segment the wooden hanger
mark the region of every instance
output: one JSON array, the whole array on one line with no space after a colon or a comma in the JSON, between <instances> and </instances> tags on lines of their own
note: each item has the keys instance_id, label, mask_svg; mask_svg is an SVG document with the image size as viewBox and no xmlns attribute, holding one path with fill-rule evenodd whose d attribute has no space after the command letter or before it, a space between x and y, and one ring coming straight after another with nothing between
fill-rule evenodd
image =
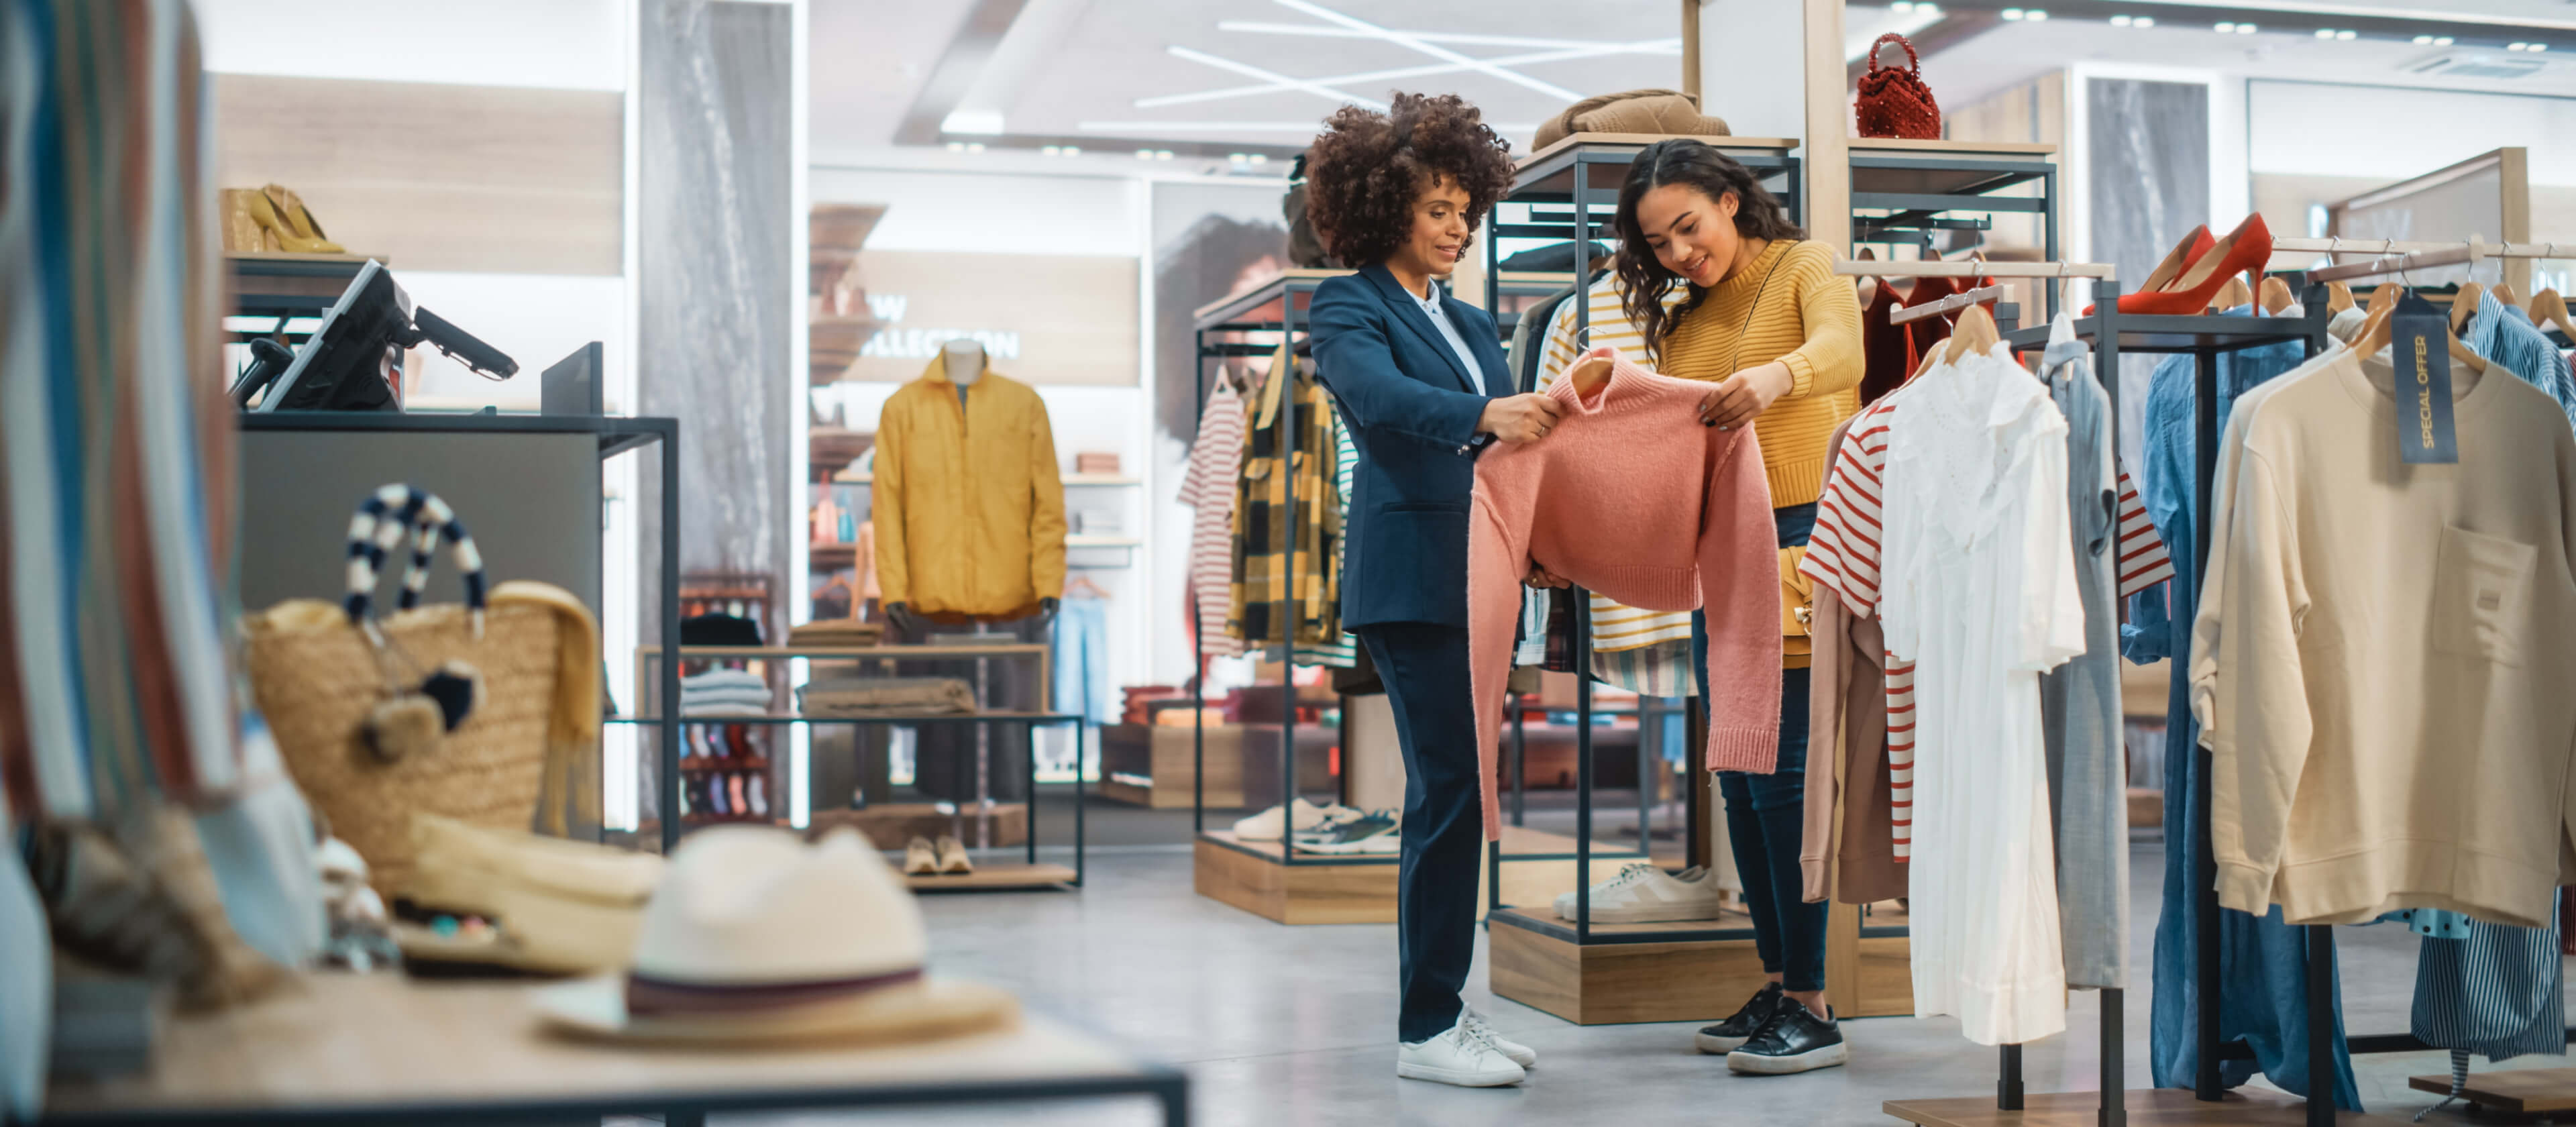
<instances>
[{"instance_id":1,"label":"wooden hanger","mask_svg":"<svg viewBox=\"0 0 2576 1127\"><path fill-rule=\"evenodd\" d=\"M2213 299L2210 308L2214 310L2224 310L2253 303L2253 294L2240 275L2231 275Z\"/></svg>"},{"instance_id":2,"label":"wooden hanger","mask_svg":"<svg viewBox=\"0 0 2576 1127\"><path fill-rule=\"evenodd\" d=\"M1076 573L1069 578L1062 593L1068 598L1080 596L1101 599L1110 598L1109 592L1095 584L1087 575Z\"/></svg>"},{"instance_id":3,"label":"wooden hanger","mask_svg":"<svg viewBox=\"0 0 2576 1127\"><path fill-rule=\"evenodd\" d=\"M2366 310L2371 316L2376 317L2393 306L2403 292L2404 287L2394 282L2385 282L2375 287L2367 302Z\"/></svg>"},{"instance_id":4,"label":"wooden hanger","mask_svg":"<svg viewBox=\"0 0 2576 1127\"><path fill-rule=\"evenodd\" d=\"M2342 282L2336 281L2327 283L2329 314L2339 314L2348 309L2355 307L2356 302L2349 286Z\"/></svg>"},{"instance_id":5,"label":"wooden hanger","mask_svg":"<svg viewBox=\"0 0 2576 1127\"><path fill-rule=\"evenodd\" d=\"M2291 306L2297 304L2297 299L2286 281L2278 277L2265 276L2258 288L2258 300L2262 311L2268 315L2278 315Z\"/></svg>"},{"instance_id":6,"label":"wooden hanger","mask_svg":"<svg viewBox=\"0 0 2576 1127\"><path fill-rule=\"evenodd\" d=\"M1857 279L1856 290L1859 304L1866 309L1875 299L1877 291L1884 283L1875 276L1863 275ZM1876 259L1874 248L1862 247L1855 261L1871 261Z\"/></svg>"},{"instance_id":7,"label":"wooden hanger","mask_svg":"<svg viewBox=\"0 0 2576 1127\"><path fill-rule=\"evenodd\" d=\"M1587 398L1597 395L1606 385L1612 372L1612 364L1609 357L1593 355L1580 358L1565 372L1565 378L1572 380L1577 396Z\"/></svg>"},{"instance_id":8,"label":"wooden hanger","mask_svg":"<svg viewBox=\"0 0 2576 1127\"><path fill-rule=\"evenodd\" d=\"M2518 294L2508 281L2500 280L2497 284L2489 288L2488 292L2497 298L2497 300L2508 307L2520 308L2524 305Z\"/></svg>"},{"instance_id":9,"label":"wooden hanger","mask_svg":"<svg viewBox=\"0 0 2576 1127\"><path fill-rule=\"evenodd\" d=\"M2359 356L2370 356L2389 346L2393 335L2394 301L2386 310L2372 313L2362 332L2356 336L2352 348ZM2452 360L2466 368L2474 375L2482 376L2489 369L2486 360L2467 348L2455 332L2446 331L2447 351Z\"/></svg>"},{"instance_id":10,"label":"wooden hanger","mask_svg":"<svg viewBox=\"0 0 2576 1127\"><path fill-rule=\"evenodd\" d=\"M2535 323L2558 328L2562 334L2576 341L2576 324L2571 324L2568 306L2557 289L2547 288L2534 295L2529 306L2529 311Z\"/></svg>"},{"instance_id":11,"label":"wooden hanger","mask_svg":"<svg viewBox=\"0 0 2576 1127\"><path fill-rule=\"evenodd\" d=\"M2481 284L2472 280L2463 282L2452 299L2449 310L2449 325L2455 333L2475 314L2485 290Z\"/></svg>"},{"instance_id":12,"label":"wooden hanger","mask_svg":"<svg viewBox=\"0 0 2576 1127\"><path fill-rule=\"evenodd\" d=\"M2000 341L2000 333L1992 317L1982 305L1971 305L1960 314L1950 339L1945 358L1947 362L1956 363L1972 350L1979 354L1989 351Z\"/></svg>"}]
</instances>

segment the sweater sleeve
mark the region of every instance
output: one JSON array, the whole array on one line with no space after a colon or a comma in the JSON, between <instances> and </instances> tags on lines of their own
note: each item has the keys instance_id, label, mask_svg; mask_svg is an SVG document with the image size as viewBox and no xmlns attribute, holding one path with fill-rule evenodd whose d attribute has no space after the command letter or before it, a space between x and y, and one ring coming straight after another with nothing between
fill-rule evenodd
<instances>
[{"instance_id":1,"label":"sweater sleeve","mask_svg":"<svg viewBox=\"0 0 2576 1127\"><path fill-rule=\"evenodd\" d=\"M1033 493L1029 533L1031 546L1030 575L1035 596L1040 599L1059 597L1064 589L1066 573L1066 541L1067 523L1062 475L1052 438L1051 424L1043 401L1033 390L1029 393L1033 414L1028 445L1030 482Z\"/></svg>"},{"instance_id":2,"label":"sweater sleeve","mask_svg":"<svg viewBox=\"0 0 2576 1127\"><path fill-rule=\"evenodd\" d=\"M2223 615L2228 628L2218 637L2212 677L2226 682L2226 691L2215 696L2219 709L2211 755L2211 811L2209 819L2220 906L2260 915L2268 909L2286 841L2291 802L2314 735L2295 625L2306 611L2291 523L2284 514L2275 472L2259 451L2245 452L2230 527L2218 536L2228 557L2227 581L2210 608Z\"/></svg>"},{"instance_id":3,"label":"sweater sleeve","mask_svg":"<svg viewBox=\"0 0 2576 1127\"><path fill-rule=\"evenodd\" d=\"M909 409L907 399L900 390L884 405L874 446L873 482L870 489L871 521L876 526L875 553L878 586L882 605L910 602L904 466L909 436Z\"/></svg>"},{"instance_id":4,"label":"sweater sleeve","mask_svg":"<svg viewBox=\"0 0 2576 1127\"><path fill-rule=\"evenodd\" d=\"M1793 379L1787 398L1822 396L1857 387L1867 368L1861 336L1861 316L1854 284L1832 273L1832 252L1819 242L1795 248L1788 266L1794 271L1786 280L1796 283L1804 343L1778 360L1787 366Z\"/></svg>"},{"instance_id":5,"label":"sweater sleeve","mask_svg":"<svg viewBox=\"0 0 2576 1127\"><path fill-rule=\"evenodd\" d=\"M1779 566L1771 501L1758 443L1748 431L1725 432L1706 429L1713 445L1707 500L1703 507L1698 559L1708 646L1708 765L1710 769L1770 774L1776 769L1780 720L1782 647Z\"/></svg>"}]
</instances>

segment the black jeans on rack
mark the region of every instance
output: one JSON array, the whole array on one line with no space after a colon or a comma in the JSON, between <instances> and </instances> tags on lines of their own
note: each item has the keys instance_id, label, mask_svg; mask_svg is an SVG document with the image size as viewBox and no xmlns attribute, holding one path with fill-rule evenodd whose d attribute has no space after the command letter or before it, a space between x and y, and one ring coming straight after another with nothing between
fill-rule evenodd
<instances>
[{"instance_id":1,"label":"black jeans on rack","mask_svg":"<svg viewBox=\"0 0 2576 1127\"><path fill-rule=\"evenodd\" d=\"M1430 624L1377 624L1356 630L1387 689L1407 773L1399 868L1400 1040L1413 1043L1439 1035L1454 1025L1463 1007L1460 995L1472 965L1484 830L1474 713L1469 676L1467 630Z\"/></svg>"}]
</instances>

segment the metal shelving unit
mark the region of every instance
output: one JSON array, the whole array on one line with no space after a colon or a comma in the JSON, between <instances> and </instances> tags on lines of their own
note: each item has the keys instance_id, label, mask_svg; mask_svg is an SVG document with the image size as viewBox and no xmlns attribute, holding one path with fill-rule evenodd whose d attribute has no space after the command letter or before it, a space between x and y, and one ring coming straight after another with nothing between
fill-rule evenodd
<instances>
[{"instance_id":1,"label":"metal shelving unit","mask_svg":"<svg viewBox=\"0 0 2576 1127\"><path fill-rule=\"evenodd\" d=\"M1926 258L1937 257L1936 231L1987 231L1995 214L2035 215L2041 229L2042 259L2055 262L2059 257L2057 147L2051 144L1855 138L1848 140L1853 244L1907 244L1921 247ZM2040 324L2056 313L2058 297L2052 292ZM2031 183L2039 186L2036 196L2005 193Z\"/></svg>"}]
</instances>

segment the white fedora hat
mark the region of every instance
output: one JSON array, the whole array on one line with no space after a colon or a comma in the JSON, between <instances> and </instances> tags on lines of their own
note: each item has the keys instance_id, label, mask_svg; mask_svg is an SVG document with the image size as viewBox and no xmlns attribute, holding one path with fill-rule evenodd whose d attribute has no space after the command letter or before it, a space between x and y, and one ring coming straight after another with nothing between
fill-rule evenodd
<instances>
[{"instance_id":1,"label":"white fedora hat","mask_svg":"<svg viewBox=\"0 0 2576 1127\"><path fill-rule=\"evenodd\" d=\"M807 846L793 831L774 827L719 826L692 833L675 853L645 909L629 970L541 989L536 1002L539 1013L561 1031L622 1040L743 1043L812 1040L884 1039L911 1042L996 1028L1017 1018L1017 1000L990 986L932 979L925 974L926 936L914 898L878 853L845 828Z\"/></svg>"}]
</instances>

